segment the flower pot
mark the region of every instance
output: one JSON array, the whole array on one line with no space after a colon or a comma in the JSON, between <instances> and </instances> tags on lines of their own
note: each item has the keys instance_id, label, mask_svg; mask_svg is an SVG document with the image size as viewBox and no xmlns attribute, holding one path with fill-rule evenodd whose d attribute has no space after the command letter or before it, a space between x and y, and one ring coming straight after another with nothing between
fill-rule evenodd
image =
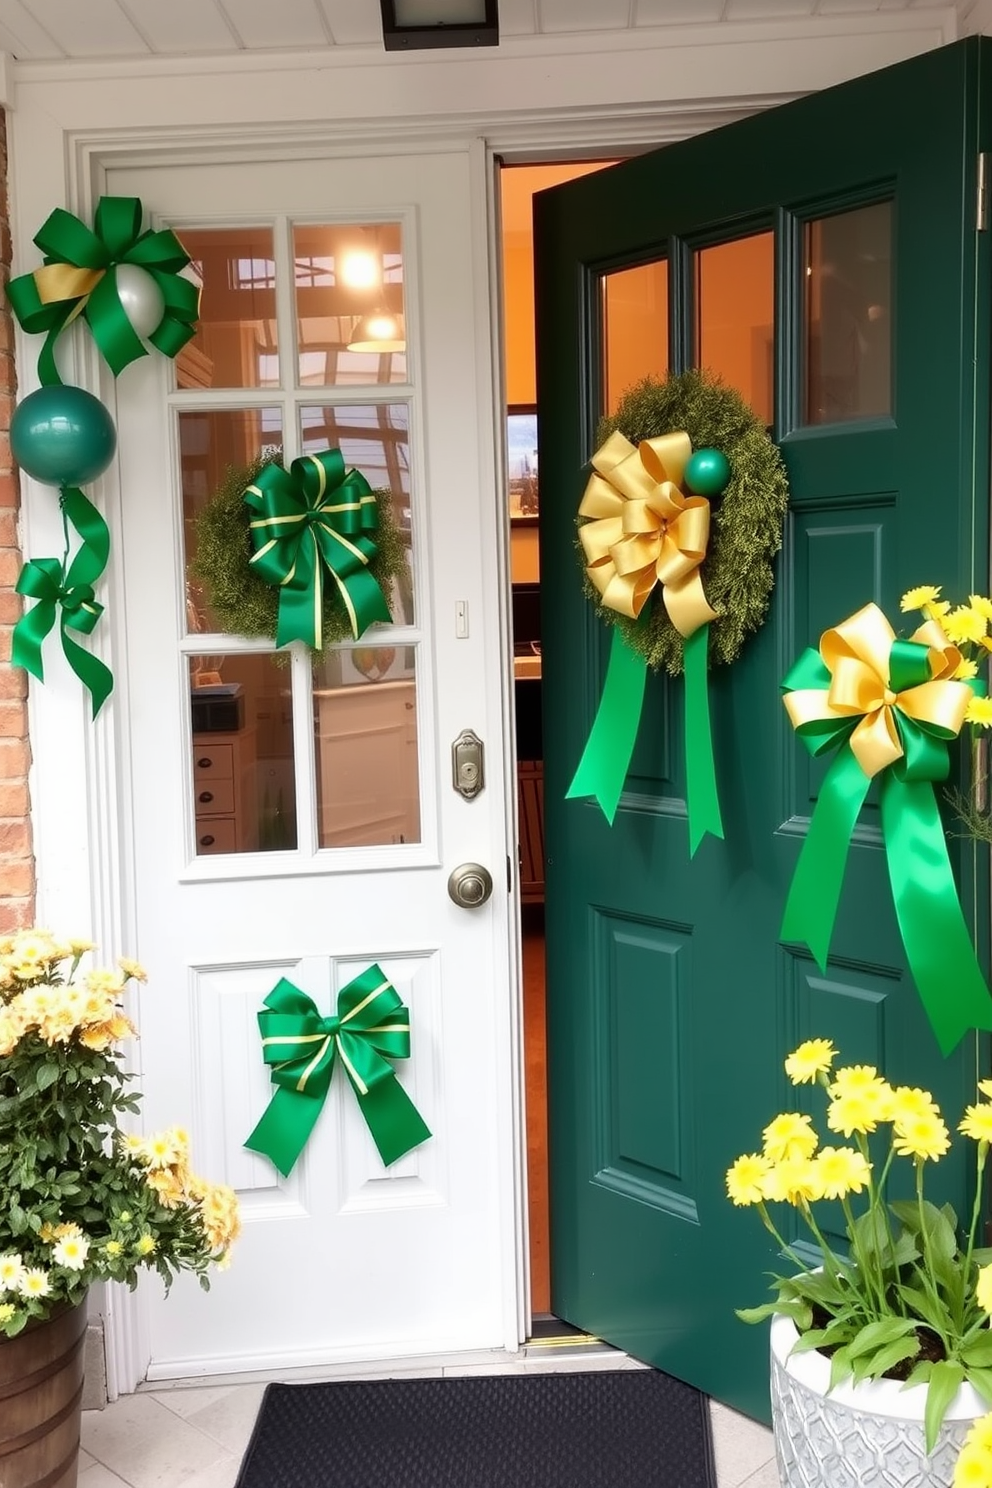
<instances>
[{"instance_id":1,"label":"flower pot","mask_svg":"<svg viewBox=\"0 0 992 1488\"><path fill-rule=\"evenodd\" d=\"M87 1315L86 1298L76 1306L57 1309L50 1318L29 1324L22 1333L11 1339L0 1337L0 1488L76 1488Z\"/></svg>"},{"instance_id":2,"label":"flower pot","mask_svg":"<svg viewBox=\"0 0 992 1488\"><path fill-rule=\"evenodd\" d=\"M897 1380L843 1381L828 1395L830 1359L814 1351L788 1356L799 1334L789 1317L775 1316L771 1325L771 1396L774 1439L782 1488L951 1488L955 1464L970 1424L989 1409L971 1385L964 1384L953 1398L931 1456L925 1452L923 1419L927 1388L921 1385L907 1389Z\"/></svg>"}]
</instances>

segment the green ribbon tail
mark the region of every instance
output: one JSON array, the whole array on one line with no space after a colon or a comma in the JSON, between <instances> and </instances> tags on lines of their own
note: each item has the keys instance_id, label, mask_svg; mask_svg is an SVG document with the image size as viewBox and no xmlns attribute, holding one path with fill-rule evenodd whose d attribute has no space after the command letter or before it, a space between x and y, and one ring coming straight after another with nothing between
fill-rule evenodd
<instances>
[{"instance_id":1,"label":"green ribbon tail","mask_svg":"<svg viewBox=\"0 0 992 1488\"><path fill-rule=\"evenodd\" d=\"M619 628L614 627L610 656L600 704L579 764L565 798L594 796L609 823L613 823L632 755L639 726L646 680L647 666L643 658L627 644Z\"/></svg>"},{"instance_id":2,"label":"green ribbon tail","mask_svg":"<svg viewBox=\"0 0 992 1488\"><path fill-rule=\"evenodd\" d=\"M63 651L72 670L91 695L92 718L95 719L103 705L113 690L114 680L111 670L105 663L77 643L69 636L67 627L72 623L63 608L61 631Z\"/></svg>"},{"instance_id":3,"label":"green ribbon tail","mask_svg":"<svg viewBox=\"0 0 992 1488\"><path fill-rule=\"evenodd\" d=\"M807 945L821 971L825 970L853 831L871 782L845 742L831 764L823 783L793 877L784 913L780 936L784 941L798 941Z\"/></svg>"},{"instance_id":4,"label":"green ribbon tail","mask_svg":"<svg viewBox=\"0 0 992 1488\"><path fill-rule=\"evenodd\" d=\"M280 1086L275 1092L257 1125L244 1143L245 1147L269 1158L284 1177L288 1177L309 1137L323 1108L324 1098L300 1093Z\"/></svg>"},{"instance_id":5,"label":"green ribbon tail","mask_svg":"<svg viewBox=\"0 0 992 1488\"><path fill-rule=\"evenodd\" d=\"M970 1030L992 1031L992 998L976 957L955 886L943 825L930 780L905 782L888 769L881 783L881 807L888 868L898 924L912 975L942 1054L947 1056Z\"/></svg>"},{"instance_id":6,"label":"green ribbon tail","mask_svg":"<svg viewBox=\"0 0 992 1488\"><path fill-rule=\"evenodd\" d=\"M60 500L64 512L80 538L81 546L74 557L66 577L67 585L95 584L106 568L110 550L110 532L106 521L86 495L78 487L66 486L61 488Z\"/></svg>"},{"instance_id":7,"label":"green ribbon tail","mask_svg":"<svg viewBox=\"0 0 992 1488\"><path fill-rule=\"evenodd\" d=\"M358 1103L384 1165L388 1166L433 1135L394 1073L392 1078L378 1081L368 1089L367 1096L358 1095Z\"/></svg>"},{"instance_id":8,"label":"green ribbon tail","mask_svg":"<svg viewBox=\"0 0 992 1488\"><path fill-rule=\"evenodd\" d=\"M716 779L708 693L708 646L709 624L705 624L684 640L685 709L685 744L690 856L694 855L704 835L708 833L719 839L725 838Z\"/></svg>"}]
</instances>

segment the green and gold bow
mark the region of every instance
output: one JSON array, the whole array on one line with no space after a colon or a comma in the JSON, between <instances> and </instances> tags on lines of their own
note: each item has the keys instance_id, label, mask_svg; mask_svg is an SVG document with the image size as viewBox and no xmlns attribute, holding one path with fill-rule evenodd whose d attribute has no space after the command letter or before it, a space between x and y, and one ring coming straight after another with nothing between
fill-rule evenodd
<instances>
[{"instance_id":1,"label":"green and gold bow","mask_svg":"<svg viewBox=\"0 0 992 1488\"><path fill-rule=\"evenodd\" d=\"M199 289L180 273L191 261L176 236L168 230L141 232L143 209L138 197L102 197L97 204L92 230L65 209L55 208L33 239L44 255L44 266L11 280L6 288L13 311L25 332L47 334L38 362L39 379L44 386L62 382L55 361L55 344L63 329L81 314L86 319L99 349L115 375L148 351L129 321L117 292L115 273L117 265L130 264L146 270L156 282L164 298L165 310L161 323L147 338L159 351L172 358L193 335L199 312Z\"/></svg>"},{"instance_id":2,"label":"green and gold bow","mask_svg":"<svg viewBox=\"0 0 992 1488\"><path fill-rule=\"evenodd\" d=\"M783 940L806 942L821 970L826 966L852 834L872 778L879 777L883 835L896 915L910 968L942 1053L948 1053L970 1029L992 1030L992 999L977 961L958 898L933 785L949 776L948 742L959 734L971 698L984 693L984 683L954 678L962 657L935 621L926 622L908 641L897 639L881 609L871 603L822 636L819 651L807 648L782 683L785 705L794 728L814 757L837 750L824 780L790 888L781 931Z\"/></svg>"},{"instance_id":3,"label":"green and gold bow","mask_svg":"<svg viewBox=\"0 0 992 1488\"><path fill-rule=\"evenodd\" d=\"M587 561L586 572L606 607L646 624L645 604L657 586L670 619L685 640L685 742L690 851L693 855L705 833L724 837L714 766L707 681L709 623L718 617L705 597L700 569L707 552L711 506L704 497L686 496L681 488L693 445L683 430L633 444L616 430L592 456L593 471L579 506L579 536ZM647 666L615 626L603 695L583 755L566 796L593 796L612 825L639 728Z\"/></svg>"},{"instance_id":4,"label":"green and gold bow","mask_svg":"<svg viewBox=\"0 0 992 1488\"><path fill-rule=\"evenodd\" d=\"M325 571L334 582L348 615L355 639L374 621L389 623L392 618L382 590L368 567L378 550L373 536L378 526L377 500L366 478L353 469L345 475L345 460L337 448L294 460L289 471L274 462L264 467L243 496L254 515L249 526L255 551L250 563L268 584L280 587L276 642L280 646L299 639L316 649L322 648Z\"/></svg>"},{"instance_id":5,"label":"green and gold bow","mask_svg":"<svg viewBox=\"0 0 992 1488\"><path fill-rule=\"evenodd\" d=\"M340 990L335 1015L323 1018L309 996L283 978L265 1000L266 1011L258 1012L264 1059L277 1090L244 1147L268 1156L282 1174L288 1176L307 1141L323 1107L338 1055L357 1098L363 1115L384 1164L388 1166L432 1135L400 1083L389 1060L410 1057L409 1012L379 966L374 963Z\"/></svg>"},{"instance_id":6,"label":"green and gold bow","mask_svg":"<svg viewBox=\"0 0 992 1488\"><path fill-rule=\"evenodd\" d=\"M66 558L31 559L23 565L15 591L38 602L20 618L13 630L11 663L26 669L40 681L44 681L42 645L59 617L62 647L71 668L90 693L94 719L113 688L113 674L103 662L75 642L67 632L71 629L86 635L92 632L104 608L94 600L94 585L106 567L109 554L109 531L102 516L78 487L64 487L60 497L64 524L72 523L82 540L72 562L68 563L68 524L66 528Z\"/></svg>"}]
</instances>

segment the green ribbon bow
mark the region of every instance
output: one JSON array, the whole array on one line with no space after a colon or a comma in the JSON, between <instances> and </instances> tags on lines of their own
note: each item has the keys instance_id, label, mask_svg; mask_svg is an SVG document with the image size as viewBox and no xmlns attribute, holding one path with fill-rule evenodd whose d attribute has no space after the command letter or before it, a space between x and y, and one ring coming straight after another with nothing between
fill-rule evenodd
<instances>
[{"instance_id":1,"label":"green ribbon bow","mask_svg":"<svg viewBox=\"0 0 992 1488\"><path fill-rule=\"evenodd\" d=\"M255 550L251 563L266 582L279 588L276 644L280 646L299 639L316 649L322 648L324 569L336 584L356 639L374 621L389 623L392 618L382 590L367 566L378 551L372 535L378 526L377 500L366 478L353 469L345 475L345 461L339 449L329 449L318 454L296 459L288 471L276 462L266 465L244 493L244 501L256 514L249 525Z\"/></svg>"},{"instance_id":2,"label":"green ribbon bow","mask_svg":"<svg viewBox=\"0 0 992 1488\"><path fill-rule=\"evenodd\" d=\"M94 719L114 686L111 669L72 639L69 629L88 635L94 628L104 608L94 600L94 584L105 568L109 554L109 530L101 515L79 488L70 487L62 489L61 500L64 520L71 521L83 541L71 563L54 558L30 560L22 567L15 591L39 602L14 625L11 657L12 665L22 666L43 683L42 645L59 616L62 648L71 668L91 694Z\"/></svg>"},{"instance_id":3,"label":"green ribbon bow","mask_svg":"<svg viewBox=\"0 0 992 1488\"><path fill-rule=\"evenodd\" d=\"M983 682L951 680L948 674L959 656L934 625L921 627L919 640L892 640L880 687L868 687L856 637L866 621L888 623L872 605L824 636L820 650L834 664L827 666L817 650L807 649L783 680L782 689L793 724L812 756L838 751L824 779L792 881L781 928L781 939L807 943L820 969L825 970L853 831L874 774L879 775L882 828L896 917L912 975L942 1053L948 1054L970 1029L992 1030L992 998L979 966L957 894L933 784L949 776L948 743L960 730L967 694L985 695ZM870 713L853 700L873 693ZM951 659L944 665L941 650Z\"/></svg>"},{"instance_id":4,"label":"green ribbon bow","mask_svg":"<svg viewBox=\"0 0 992 1488\"><path fill-rule=\"evenodd\" d=\"M339 990L336 1014L323 1018L309 996L283 978L264 1001L268 1011L258 1012L264 1059L277 1090L244 1147L268 1156L282 1174L288 1176L307 1141L323 1107L338 1054L356 1096L363 1115L384 1164L388 1166L432 1135L400 1083L388 1059L408 1058L410 1053L409 1015L398 994L376 963Z\"/></svg>"},{"instance_id":5,"label":"green ribbon bow","mask_svg":"<svg viewBox=\"0 0 992 1488\"><path fill-rule=\"evenodd\" d=\"M87 320L99 349L116 377L132 361L147 354L147 349L129 321L116 289L116 266L127 263L146 270L156 282L164 298L165 316L147 340L164 354L172 358L193 335L199 312L199 288L180 274L191 260L171 230L141 232L143 210L140 199L134 197L101 197L96 208L93 231L65 209L55 208L33 239L44 255L44 267L11 280L6 289L14 313L25 332L47 334L37 365L42 385L61 384L55 360L55 344L63 329L80 314Z\"/></svg>"}]
</instances>

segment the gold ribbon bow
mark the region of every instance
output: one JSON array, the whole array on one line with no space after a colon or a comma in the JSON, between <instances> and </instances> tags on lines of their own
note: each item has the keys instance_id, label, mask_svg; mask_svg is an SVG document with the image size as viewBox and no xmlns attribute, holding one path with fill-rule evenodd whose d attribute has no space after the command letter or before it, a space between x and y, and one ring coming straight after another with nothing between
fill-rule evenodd
<instances>
[{"instance_id":1,"label":"gold ribbon bow","mask_svg":"<svg viewBox=\"0 0 992 1488\"><path fill-rule=\"evenodd\" d=\"M687 433L677 432L643 441L636 447L620 432L615 431L592 457L593 470L579 508L580 517L590 518L579 529L590 580L602 596L602 604L636 620L656 583L661 583L668 617L685 638L718 616L706 599L699 570L707 549L711 506L705 497L686 496L681 489L684 469L693 449Z\"/></svg>"},{"instance_id":2,"label":"gold ribbon bow","mask_svg":"<svg viewBox=\"0 0 992 1488\"><path fill-rule=\"evenodd\" d=\"M820 655L832 678L828 690L803 689L787 692L784 701L794 727L861 715L850 737L850 747L865 775L871 778L905 755L894 715L895 708L916 722L945 732L947 737L958 735L974 692L965 682L951 680L962 659L959 649L949 642L939 624L930 620L917 629L909 644L926 647L931 679L899 690L898 663L893 650L908 643L898 642L885 614L871 602L821 638Z\"/></svg>"}]
</instances>

